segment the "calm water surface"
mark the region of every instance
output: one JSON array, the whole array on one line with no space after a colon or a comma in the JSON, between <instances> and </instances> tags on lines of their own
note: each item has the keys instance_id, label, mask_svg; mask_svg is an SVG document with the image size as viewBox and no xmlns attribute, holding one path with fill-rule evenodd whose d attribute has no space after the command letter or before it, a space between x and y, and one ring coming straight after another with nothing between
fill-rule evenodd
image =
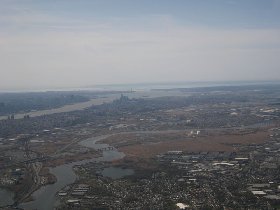
<instances>
[{"instance_id":1,"label":"calm water surface","mask_svg":"<svg viewBox=\"0 0 280 210\"><path fill-rule=\"evenodd\" d=\"M109 168L104 168L102 172L101 173L104 177L108 177L113 179L117 179L127 176L132 175L134 174L134 170L132 169L126 169L119 167L107 167Z\"/></svg>"},{"instance_id":2,"label":"calm water surface","mask_svg":"<svg viewBox=\"0 0 280 210\"><path fill-rule=\"evenodd\" d=\"M14 201L13 200L14 194L10 191L6 189L0 188L0 207L3 206L9 205L13 204Z\"/></svg>"}]
</instances>

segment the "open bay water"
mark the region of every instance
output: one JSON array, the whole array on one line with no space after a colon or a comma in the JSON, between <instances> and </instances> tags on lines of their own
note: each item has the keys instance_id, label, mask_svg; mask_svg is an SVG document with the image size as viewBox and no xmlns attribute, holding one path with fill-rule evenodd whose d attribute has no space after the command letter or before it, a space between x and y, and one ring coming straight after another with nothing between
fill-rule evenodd
<instances>
[{"instance_id":1,"label":"open bay water","mask_svg":"<svg viewBox=\"0 0 280 210\"><path fill-rule=\"evenodd\" d=\"M192 82L188 81L184 82L183 81L181 82L169 82L153 83L149 83L127 84L123 84L101 85L97 85L92 87L93 89L114 91L112 90L121 91L134 91L141 90L143 91L158 90L162 89L163 90L173 89L190 88L211 87L226 86L236 86L257 85L278 85L280 81L216 81Z\"/></svg>"},{"instance_id":2,"label":"open bay water","mask_svg":"<svg viewBox=\"0 0 280 210\"><path fill-rule=\"evenodd\" d=\"M243 80L245 81L190 81L154 82L138 83L116 84L92 85L77 87L65 87L57 88L53 87L43 88L21 89L0 89L0 93L9 93L32 92L41 92L54 91L58 92L69 91L94 91L98 92L107 91L121 91L140 90L165 89L188 88L208 87L223 86L231 86L254 85L278 85L280 82L279 80L263 81L249 81Z\"/></svg>"}]
</instances>

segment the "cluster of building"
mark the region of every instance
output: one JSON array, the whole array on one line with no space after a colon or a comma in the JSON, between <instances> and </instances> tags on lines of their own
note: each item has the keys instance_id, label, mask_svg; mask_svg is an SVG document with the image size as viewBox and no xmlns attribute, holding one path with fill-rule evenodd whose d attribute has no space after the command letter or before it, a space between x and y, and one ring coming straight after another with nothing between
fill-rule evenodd
<instances>
[{"instance_id":1,"label":"cluster of building","mask_svg":"<svg viewBox=\"0 0 280 210\"><path fill-rule=\"evenodd\" d=\"M273 102L279 91L273 95L269 95L262 92L236 92L229 92L224 94L205 91L205 93L196 93L189 97L130 99L124 96L112 103L99 105L83 110L40 117L0 121L0 161L1 185L15 185L19 176L14 173L15 167L23 169L29 169L30 180L39 180L41 185L49 183L43 176L38 179L40 168L36 166L42 156L52 155L52 159L73 159L81 157L86 158L92 157L92 150L76 145L80 140L95 135L118 133L125 131L159 131L171 129L190 132L186 135L193 138L203 135L206 129L229 129L266 127L275 123L279 123L280 115L279 105ZM268 141L261 145L254 144L248 145L235 145L237 152L211 152L189 153L181 151L171 151L160 155L154 160L158 167L151 170L145 169L140 177L138 173L124 179L111 180L93 172L99 169L92 167L92 176L87 173L82 187L77 185L57 194L62 201L61 209L78 206L84 209L93 207L121 209L162 209L166 206L188 208L219 208L226 207L234 209L243 208L272 208L279 205L279 170L280 129L272 129ZM28 142L22 139L22 134L28 134L32 135ZM49 162L41 164L48 167L53 165ZM78 172L82 171L84 167L79 167ZM22 170L23 174L29 170ZM28 182L28 186L35 185Z\"/></svg>"},{"instance_id":2,"label":"cluster of building","mask_svg":"<svg viewBox=\"0 0 280 210\"><path fill-rule=\"evenodd\" d=\"M151 169L138 169L135 174L121 179L112 179L102 176L97 172L104 167L104 164L99 165L95 163L79 166L75 168L81 178L86 184L86 190L77 185L69 188L67 192L63 191L60 197L62 205L58 208L62 209L71 208L76 205L84 209L100 208L107 209L184 209L217 209L221 208L234 209L276 209L280 204L280 179L279 175L280 169L280 129L274 129L269 131L271 134L263 144L236 144L236 152L195 152L171 151L157 156L156 159L150 160L158 166Z\"/></svg>"}]
</instances>

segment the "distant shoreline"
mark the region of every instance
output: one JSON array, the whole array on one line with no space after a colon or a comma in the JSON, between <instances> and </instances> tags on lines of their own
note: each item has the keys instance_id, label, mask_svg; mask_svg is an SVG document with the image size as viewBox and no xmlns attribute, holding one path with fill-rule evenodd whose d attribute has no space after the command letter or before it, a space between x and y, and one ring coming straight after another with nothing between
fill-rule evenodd
<instances>
[{"instance_id":1,"label":"distant shoreline","mask_svg":"<svg viewBox=\"0 0 280 210\"><path fill-rule=\"evenodd\" d=\"M252 91L257 91L261 87L269 88L272 87L280 87L280 83L268 83L234 84L218 84L214 83L212 84L208 84L208 86L194 86L190 87L177 85L165 86L147 86L146 89L140 89L140 87L135 86L135 89L131 88L131 91L128 91L128 87L124 90L111 90L107 89L102 91L100 89L98 93L99 97L98 98L90 99L89 101L70 104L55 108L49 109L38 110L33 112L15 113L14 115L14 119L21 119L28 115L30 117L35 117L59 113L69 112L78 110L82 110L90 107L94 105L100 105L104 103L109 103L120 97L121 92L122 93L130 97L142 98L149 97L173 96L180 95L187 93L188 91L193 92L198 92L207 90L210 91L231 91L236 90L236 88L244 89ZM0 120L7 120L8 116L4 115L0 116ZM162 92L166 92L166 94L159 94ZM59 91L64 93L66 91ZM80 91L73 91L77 93ZM104 97L102 93L105 93ZM89 93L90 92L88 88ZM44 92L41 93L44 94ZM1 92L0 95L1 98Z\"/></svg>"},{"instance_id":2,"label":"distant shoreline","mask_svg":"<svg viewBox=\"0 0 280 210\"><path fill-rule=\"evenodd\" d=\"M20 88L11 89L7 88L0 90L0 94L3 93L14 93L37 92L65 92L69 91L73 92L88 91L100 92L98 93L109 91L124 91L139 90L143 90L164 89L191 88L197 88L227 86L235 86L268 85L276 85L280 84L280 81L277 80L273 81L206 81L200 82L196 81L192 82L171 82L139 83L117 84L109 84L89 86L79 87L63 87L55 88L24 88L20 89Z\"/></svg>"}]
</instances>

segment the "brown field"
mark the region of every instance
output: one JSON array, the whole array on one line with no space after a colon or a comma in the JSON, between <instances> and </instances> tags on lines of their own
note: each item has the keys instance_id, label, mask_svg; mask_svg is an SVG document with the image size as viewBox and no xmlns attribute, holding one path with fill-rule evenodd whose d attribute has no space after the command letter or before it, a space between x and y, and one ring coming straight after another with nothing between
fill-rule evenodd
<instances>
[{"instance_id":1,"label":"brown field","mask_svg":"<svg viewBox=\"0 0 280 210\"><path fill-rule=\"evenodd\" d=\"M244 145L249 144L260 144L264 143L267 139L268 135L268 131L258 131L258 132L247 134L241 135L231 134L223 135L219 134L208 136L204 136L193 138L187 136L182 132L166 134L153 134L141 136L135 134L117 135L112 137L105 140L105 142L115 146L119 149L118 150L123 152L129 157L149 158L155 156L155 155L164 153L171 150L179 150L188 152L211 151L235 151L236 149L232 144L240 144Z\"/></svg>"}]
</instances>

